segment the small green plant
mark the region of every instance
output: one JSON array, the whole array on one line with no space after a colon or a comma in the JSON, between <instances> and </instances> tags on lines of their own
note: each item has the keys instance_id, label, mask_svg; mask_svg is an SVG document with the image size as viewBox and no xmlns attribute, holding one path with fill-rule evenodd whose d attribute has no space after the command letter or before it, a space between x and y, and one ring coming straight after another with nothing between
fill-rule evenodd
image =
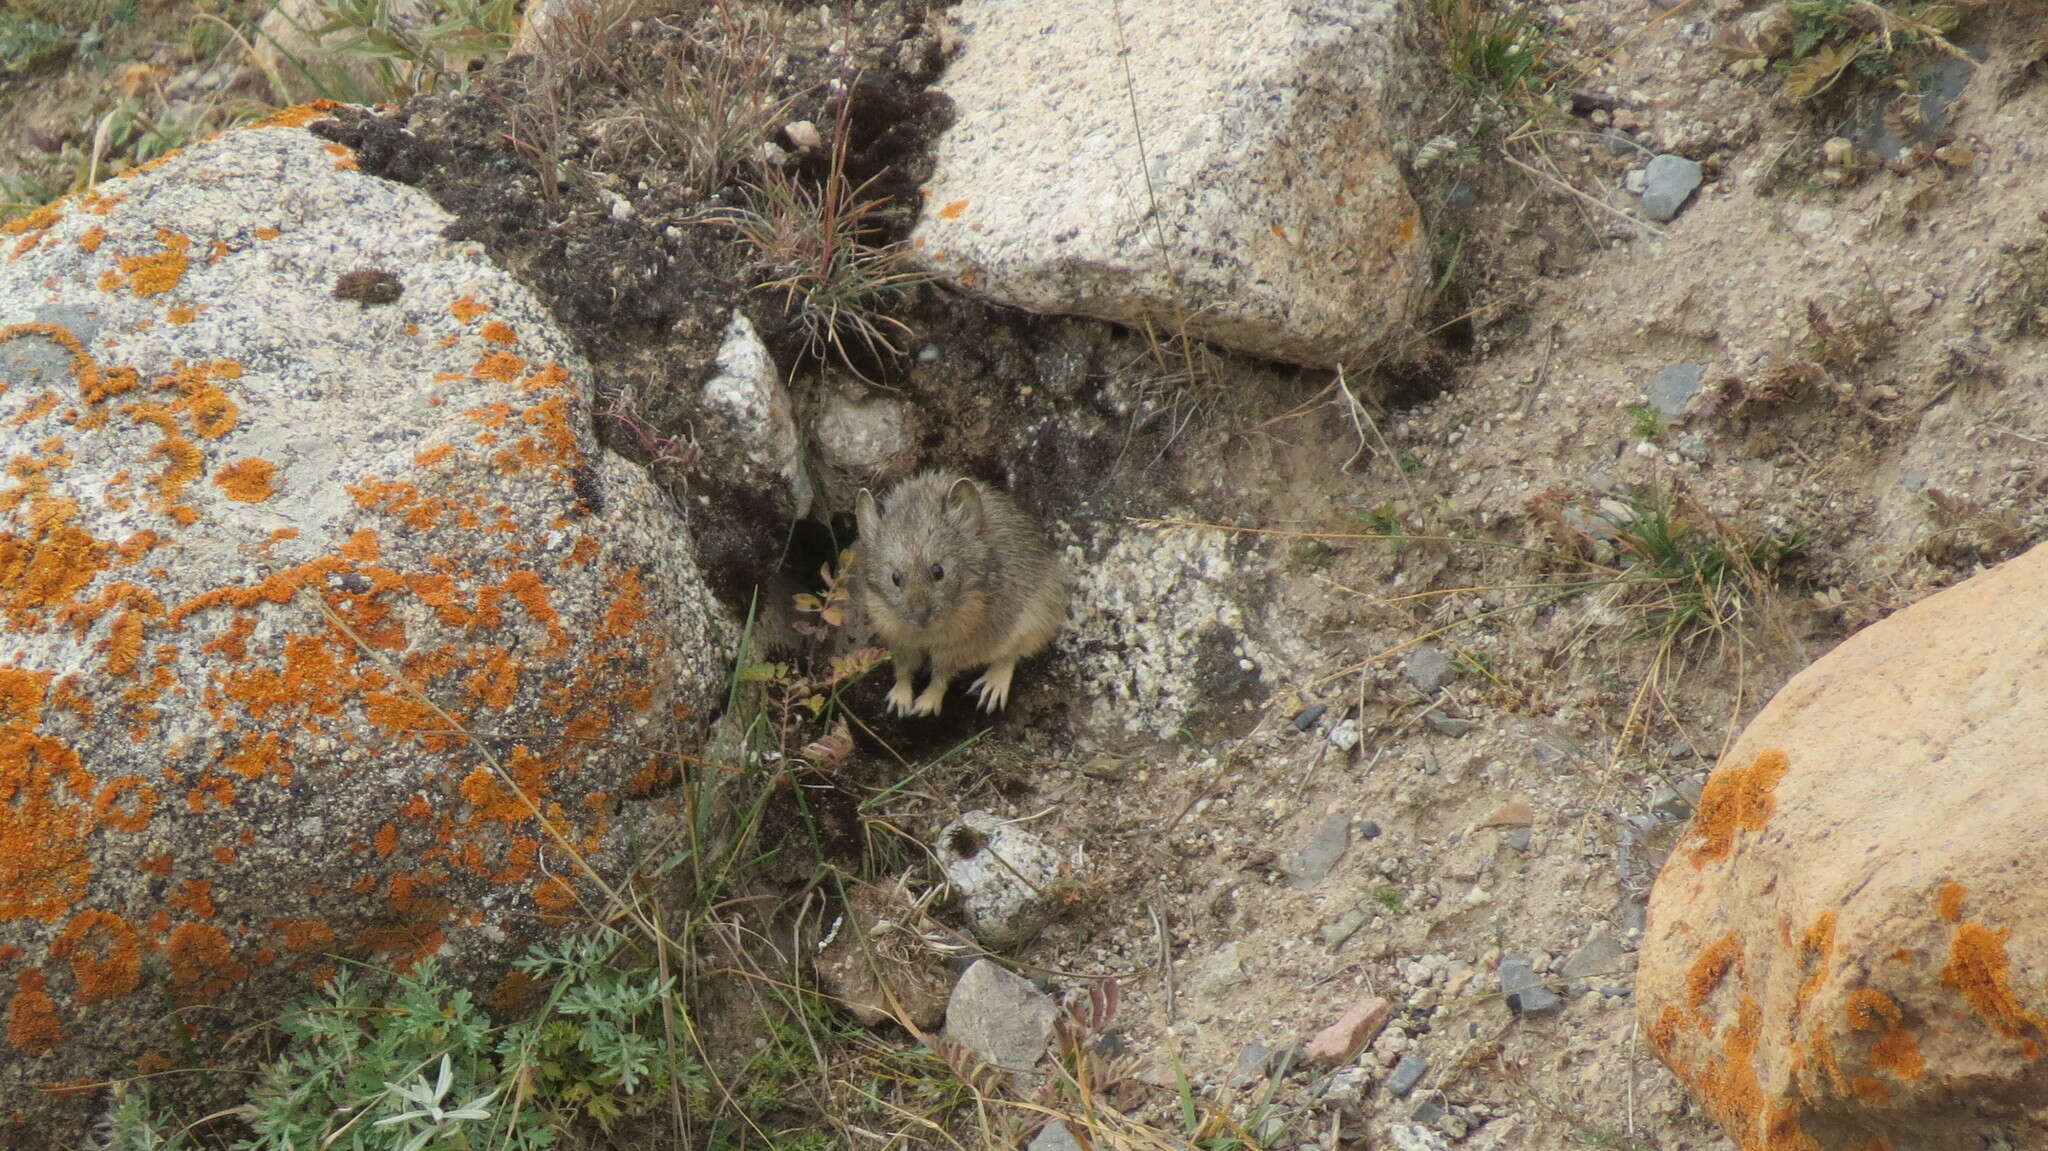
<instances>
[{"instance_id":1,"label":"small green plant","mask_svg":"<svg viewBox=\"0 0 2048 1151\"><path fill-rule=\"evenodd\" d=\"M1894 85L1903 97L1918 98L1910 79L1934 52L1963 55L1947 38L1961 23L1972 0L1937 2L1882 0L1788 0L1729 26L1714 41L1736 75L1756 75L1775 69L1782 77L1785 92L1797 101L1814 101L1851 75Z\"/></svg>"},{"instance_id":2,"label":"small green plant","mask_svg":"<svg viewBox=\"0 0 2048 1151\"><path fill-rule=\"evenodd\" d=\"M870 357L903 354L895 339L910 337L911 328L888 311L904 292L929 278L908 268L908 248L901 242L876 242L893 208L886 198L866 198L870 184L854 186L844 173L845 125L842 118L829 169L818 186L807 185L780 166L769 166L750 190L748 205L716 218L734 229L755 252L757 266L766 277L755 282L756 290L781 294L785 313L795 316L811 355L823 357L830 353L856 372L854 346Z\"/></svg>"},{"instance_id":3,"label":"small green plant","mask_svg":"<svg viewBox=\"0 0 2048 1151\"><path fill-rule=\"evenodd\" d=\"M1683 643L1727 628L1761 601L1769 582L1783 564L1804 549L1804 536L1740 531L1711 518L1682 515L1675 497L1642 495L1626 502L1623 512L1602 512L1615 534L1615 545L1627 564L1619 583L1631 592L1633 605L1648 614L1642 634L1655 634Z\"/></svg>"},{"instance_id":4,"label":"small green plant","mask_svg":"<svg viewBox=\"0 0 2048 1151\"><path fill-rule=\"evenodd\" d=\"M1659 410L1646 403L1628 405L1626 410L1631 419L1631 435L1635 440L1661 443L1668 430L1665 417Z\"/></svg>"},{"instance_id":5,"label":"small green plant","mask_svg":"<svg viewBox=\"0 0 2048 1151\"><path fill-rule=\"evenodd\" d=\"M1405 895L1400 889L1390 886L1378 886L1369 894L1369 898L1390 914L1400 914L1405 908Z\"/></svg>"},{"instance_id":6,"label":"small green plant","mask_svg":"<svg viewBox=\"0 0 2048 1151\"><path fill-rule=\"evenodd\" d=\"M2048 333L2048 240L2036 238L2019 245L2010 252L2006 287L1999 297L2006 333L2013 338L2036 337Z\"/></svg>"},{"instance_id":7,"label":"small green plant","mask_svg":"<svg viewBox=\"0 0 2048 1151\"><path fill-rule=\"evenodd\" d=\"M1399 501L1391 501L1370 509L1361 509L1357 514L1362 525L1372 534L1386 538L1395 554L1400 554L1408 545L1412 532L1405 519L1406 509Z\"/></svg>"},{"instance_id":8,"label":"small green plant","mask_svg":"<svg viewBox=\"0 0 2048 1151\"><path fill-rule=\"evenodd\" d=\"M743 11L729 4L714 5L715 19L704 19L688 41L688 51L662 55L648 62L648 71L632 85L639 113L629 118L633 130L617 133L622 147L652 146L671 159L685 183L705 194L718 190L757 154L763 141L789 119L796 96L779 94L774 68L783 51L788 16L775 7Z\"/></svg>"},{"instance_id":9,"label":"small green plant","mask_svg":"<svg viewBox=\"0 0 2048 1151\"><path fill-rule=\"evenodd\" d=\"M278 1021L291 1047L262 1071L246 1103L234 1111L252 1134L234 1145L236 1151L291 1151L313 1147L353 1151L531 1151L554 1146L573 1118L584 1117L607 1129L625 1114L641 1111L671 1088L694 1097L707 1083L689 1055L664 1040L664 1009L679 1009L674 980L620 961L621 936L599 931L534 948L513 967L550 989L538 1006L507 1026L496 1026L468 992L451 984L431 961L396 979L386 996L375 996L364 979L345 971L334 976L320 994ZM141 1090L124 1090L101 1134L99 1151L182 1151L190 1145L178 1129L160 1126Z\"/></svg>"},{"instance_id":10,"label":"small green plant","mask_svg":"<svg viewBox=\"0 0 2048 1151\"><path fill-rule=\"evenodd\" d=\"M1543 97L1551 82L1544 66L1551 47L1547 31L1537 18L1538 7L1525 1L1499 8L1479 0L1429 0L1442 38L1451 74L1469 92L1513 104Z\"/></svg>"},{"instance_id":11,"label":"small green plant","mask_svg":"<svg viewBox=\"0 0 2048 1151\"><path fill-rule=\"evenodd\" d=\"M0 14L0 71L27 71L54 63L69 55L78 44L78 36L62 26L45 21Z\"/></svg>"},{"instance_id":12,"label":"small green plant","mask_svg":"<svg viewBox=\"0 0 2048 1151\"><path fill-rule=\"evenodd\" d=\"M336 53L334 61L297 56L286 43L273 44L284 59L283 78L291 89L309 88L325 97L365 103L400 100L463 78L465 61L505 56L518 23L520 4L512 0L324 0L311 17L293 27L303 42L318 43L322 55Z\"/></svg>"},{"instance_id":13,"label":"small green plant","mask_svg":"<svg viewBox=\"0 0 2048 1151\"><path fill-rule=\"evenodd\" d=\"M1328 567L1338 553L1336 549L1328 543L1319 539L1299 540L1294 549L1294 559L1298 565L1311 569L1318 570Z\"/></svg>"}]
</instances>

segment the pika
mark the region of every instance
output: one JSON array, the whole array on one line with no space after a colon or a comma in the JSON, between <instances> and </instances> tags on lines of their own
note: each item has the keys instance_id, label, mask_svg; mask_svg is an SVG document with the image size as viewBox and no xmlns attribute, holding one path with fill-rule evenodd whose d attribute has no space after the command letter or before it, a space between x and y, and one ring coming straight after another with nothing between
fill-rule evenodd
<instances>
[{"instance_id":1,"label":"pika","mask_svg":"<svg viewBox=\"0 0 2048 1151\"><path fill-rule=\"evenodd\" d=\"M881 506L865 488L855 501L859 541L857 599L891 653L897 679L886 700L892 714L938 715L951 677L963 669L988 665L970 688L990 713L1006 706L1016 662L1044 648L1059 630L1066 612L1069 578L1040 531L1008 496L975 480L944 471L928 471L897 484ZM929 659L931 679L922 693L913 694L913 677Z\"/></svg>"}]
</instances>

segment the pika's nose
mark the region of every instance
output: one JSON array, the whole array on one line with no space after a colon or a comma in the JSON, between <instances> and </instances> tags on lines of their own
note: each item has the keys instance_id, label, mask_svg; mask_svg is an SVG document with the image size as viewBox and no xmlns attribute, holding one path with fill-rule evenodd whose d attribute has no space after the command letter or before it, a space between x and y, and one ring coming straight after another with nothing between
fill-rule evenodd
<instances>
[{"instance_id":1,"label":"pika's nose","mask_svg":"<svg viewBox=\"0 0 2048 1151\"><path fill-rule=\"evenodd\" d=\"M928 607L912 609L909 614L913 623L920 627L928 626L932 616L932 610Z\"/></svg>"}]
</instances>

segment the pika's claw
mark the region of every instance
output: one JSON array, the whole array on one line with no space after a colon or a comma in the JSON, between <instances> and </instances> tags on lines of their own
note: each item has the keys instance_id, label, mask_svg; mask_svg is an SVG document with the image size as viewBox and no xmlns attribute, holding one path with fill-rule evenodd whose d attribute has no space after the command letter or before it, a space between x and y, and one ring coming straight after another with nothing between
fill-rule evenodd
<instances>
[{"instance_id":1,"label":"pika's claw","mask_svg":"<svg viewBox=\"0 0 2048 1151\"><path fill-rule=\"evenodd\" d=\"M898 679L886 697L886 709L893 715L908 715L915 714L915 699L912 682L908 679Z\"/></svg>"},{"instance_id":2,"label":"pika's claw","mask_svg":"<svg viewBox=\"0 0 2048 1151\"><path fill-rule=\"evenodd\" d=\"M970 690L976 692L983 710L993 713L1006 708L1015 665L1014 661L1006 661L991 666L971 685Z\"/></svg>"},{"instance_id":3,"label":"pika's claw","mask_svg":"<svg viewBox=\"0 0 2048 1151\"><path fill-rule=\"evenodd\" d=\"M924 692L919 695L911 705L909 714L920 716L935 716L940 714L946 684L942 681L935 680Z\"/></svg>"}]
</instances>

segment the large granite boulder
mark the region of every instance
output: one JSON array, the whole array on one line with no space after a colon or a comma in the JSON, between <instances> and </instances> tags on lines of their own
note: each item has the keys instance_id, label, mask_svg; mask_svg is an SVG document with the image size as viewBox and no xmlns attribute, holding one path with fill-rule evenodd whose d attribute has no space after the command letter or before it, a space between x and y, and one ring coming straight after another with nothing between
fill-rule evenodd
<instances>
[{"instance_id":1,"label":"large granite boulder","mask_svg":"<svg viewBox=\"0 0 2048 1151\"><path fill-rule=\"evenodd\" d=\"M1402 102L1418 98L1411 6L1391 0L1248 0L1223 6L1166 0L1015 2L966 0L954 9L963 47L938 84L958 113L935 147L935 170L912 242L925 266L965 290L1036 312L1077 314L1194 336L1285 362L1324 367L1367 362L1412 320L1427 280L1427 240L1391 146Z\"/></svg>"},{"instance_id":2,"label":"large granite boulder","mask_svg":"<svg viewBox=\"0 0 2048 1151\"><path fill-rule=\"evenodd\" d=\"M401 967L433 955L467 977L488 981L538 933L602 899L577 858L614 879L677 818L678 748L693 747L726 679L731 628L704 589L677 518L641 472L593 445L586 369L534 298L471 245L442 238L450 217L419 191L360 174L349 151L304 129L324 108L307 106L11 223L0 237L0 410L7 463L0 498L0 954L0 1147L72 1147L95 1092L44 1090L247 1056L228 1040L349 960Z\"/></svg>"},{"instance_id":3,"label":"large granite boulder","mask_svg":"<svg viewBox=\"0 0 2048 1151\"><path fill-rule=\"evenodd\" d=\"M1869 627L1790 681L1742 734L1705 787L1694 823L1667 862L1653 890L1637 983L1639 1019L1660 1055L1745 1151L1939 1151L1966 1146L2048 1147L2048 817L2048 682L2040 669L2048 644L2048 548L2039 548Z\"/></svg>"}]
</instances>

